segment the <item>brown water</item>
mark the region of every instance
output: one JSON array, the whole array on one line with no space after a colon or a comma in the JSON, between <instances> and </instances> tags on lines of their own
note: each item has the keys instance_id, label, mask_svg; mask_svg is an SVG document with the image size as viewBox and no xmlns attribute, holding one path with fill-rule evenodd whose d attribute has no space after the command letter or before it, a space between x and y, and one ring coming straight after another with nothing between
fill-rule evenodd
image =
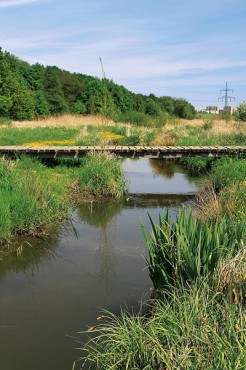
<instances>
[{"instance_id":1,"label":"brown water","mask_svg":"<svg viewBox=\"0 0 246 370\"><path fill-rule=\"evenodd\" d=\"M137 310L143 296L149 292L152 285L145 267L143 256L146 252L140 227L140 218L149 227L147 212L157 221L158 214L167 208L172 216L177 215L182 204L187 204L197 190L198 179L185 174L183 169L173 164L152 160L142 159L140 160L127 160L123 163L126 176L130 181L129 194L125 200L120 202L89 203L81 206L74 213L71 221L67 222L58 230L54 230L50 238L45 241L38 239L22 239L18 241L20 257L10 256L0 263L0 370L70 370L74 361L79 354L76 339L83 339L75 333L95 323L101 307L118 313L121 306L127 305Z\"/></svg>"}]
</instances>

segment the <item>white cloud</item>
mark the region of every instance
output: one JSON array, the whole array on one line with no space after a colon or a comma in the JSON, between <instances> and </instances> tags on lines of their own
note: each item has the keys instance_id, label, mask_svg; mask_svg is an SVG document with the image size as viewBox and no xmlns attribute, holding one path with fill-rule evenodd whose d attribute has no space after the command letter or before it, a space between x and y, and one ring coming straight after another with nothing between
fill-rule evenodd
<instances>
[{"instance_id":1,"label":"white cloud","mask_svg":"<svg viewBox=\"0 0 246 370\"><path fill-rule=\"evenodd\" d=\"M41 0L0 0L0 7L4 7L15 6L23 5L25 4L32 3L40 1Z\"/></svg>"}]
</instances>

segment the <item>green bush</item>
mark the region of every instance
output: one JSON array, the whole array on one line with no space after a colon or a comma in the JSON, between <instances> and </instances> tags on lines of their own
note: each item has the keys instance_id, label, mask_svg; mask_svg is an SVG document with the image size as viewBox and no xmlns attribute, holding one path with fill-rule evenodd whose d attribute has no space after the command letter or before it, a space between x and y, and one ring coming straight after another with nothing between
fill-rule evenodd
<instances>
[{"instance_id":1,"label":"green bush","mask_svg":"<svg viewBox=\"0 0 246 370\"><path fill-rule=\"evenodd\" d=\"M242 121L246 121L246 103L244 100L237 108L237 109L235 113L236 117L240 120Z\"/></svg>"},{"instance_id":2,"label":"green bush","mask_svg":"<svg viewBox=\"0 0 246 370\"><path fill-rule=\"evenodd\" d=\"M66 198L68 191L64 185L64 177L55 174L53 170L46 168L36 160L23 157L20 161L16 162L9 161L2 159L0 161L0 241L3 242L12 236L22 233L27 233L30 229L34 229L42 224L48 224L52 220L60 218L68 206Z\"/></svg>"},{"instance_id":3,"label":"green bush","mask_svg":"<svg viewBox=\"0 0 246 370\"><path fill-rule=\"evenodd\" d=\"M84 160L81 167L79 177L79 186L82 192L96 196L109 196L118 198L122 197L125 192L126 184L123 171L120 160L113 156L103 152L97 153L88 154Z\"/></svg>"},{"instance_id":4,"label":"green bush","mask_svg":"<svg viewBox=\"0 0 246 370\"><path fill-rule=\"evenodd\" d=\"M225 157L214 162L212 166L212 170L210 175L214 184L216 189L219 190L223 189L223 188L239 182L242 182L246 180L246 159L237 159Z\"/></svg>"}]
</instances>

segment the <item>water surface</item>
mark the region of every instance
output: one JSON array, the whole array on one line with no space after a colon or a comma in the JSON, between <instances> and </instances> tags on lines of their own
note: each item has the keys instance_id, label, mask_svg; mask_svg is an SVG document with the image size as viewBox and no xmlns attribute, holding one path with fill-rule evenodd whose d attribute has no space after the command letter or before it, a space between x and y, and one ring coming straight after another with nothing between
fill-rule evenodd
<instances>
[{"instance_id":1,"label":"water surface","mask_svg":"<svg viewBox=\"0 0 246 370\"><path fill-rule=\"evenodd\" d=\"M146 251L140 227L140 218L149 229L147 211L157 220L159 213L167 208L172 216L177 215L180 207L192 198L197 188L197 179L186 174L183 169L173 164L155 160L142 159L138 160L126 160L123 164L125 173L130 182L129 193L124 201L85 204L76 209L71 220L58 229L53 231L51 237L45 241L38 239L20 239L17 245L21 254L18 258L11 256L0 263L0 352L1 370L70 370L74 360L79 354L76 348L76 331L94 325L102 307L118 313L121 306L127 305L137 310L141 299L152 287L145 265L143 257Z\"/></svg>"}]
</instances>

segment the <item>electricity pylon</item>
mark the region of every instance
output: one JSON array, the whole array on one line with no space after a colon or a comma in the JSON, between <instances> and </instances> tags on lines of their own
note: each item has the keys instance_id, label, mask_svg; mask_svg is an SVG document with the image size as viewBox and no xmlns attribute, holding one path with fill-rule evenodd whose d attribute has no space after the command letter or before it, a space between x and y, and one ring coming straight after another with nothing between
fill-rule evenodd
<instances>
[{"instance_id":1,"label":"electricity pylon","mask_svg":"<svg viewBox=\"0 0 246 370\"><path fill-rule=\"evenodd\" d=\"M225 92L225 95L221 97L218 98L218 101L220 101L220 98L222 102L225 101L224 111L227 112L228 103L228 99L230 101L235 101L235 97L227 95L229 94L227 93L231 91L233 95L233 91L232 89L228 89L227 85L227 81L226 83L226 88L221 90L220 91L220 95L223 92Z\"/></svg>"}]
</instances>

